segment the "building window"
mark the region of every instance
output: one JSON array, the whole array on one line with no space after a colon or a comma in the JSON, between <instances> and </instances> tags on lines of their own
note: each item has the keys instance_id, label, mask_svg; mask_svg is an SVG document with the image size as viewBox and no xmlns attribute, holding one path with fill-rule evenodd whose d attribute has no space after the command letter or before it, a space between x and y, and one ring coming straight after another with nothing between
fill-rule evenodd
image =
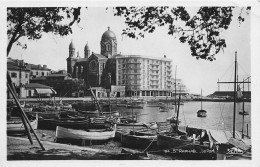
<instances>
[{"instance_id":1,"label":"building window","mask_svg":"<svg viewBox=\"0 0 260 167\"><path fill-rule=\"evenodd\" d=\"M28 74L27 75L26 73L25 78L28 78Z\"/></svg>"},{"instance_id":2,"label":"building window","mask_svg":"<svg viewBox=\"0 0 260 167\"><path fill-rule=\"evenodd\" d=\"M37 70L36 75L38 75L38 71Z\"/></svg>"},{"instance_id":3,"label":"building window","mask_svg":"<svg viewBox=\"0 0 260 167\"><path fill-rule=\"evenodd\" d=\"M17 73L11 73L11 77L13 78L17 78Z\"/></svg>"},{"instance_id":4,"label":"building window","mask_svg":"<svg viewBox=\"0 0 260 167\"><path fill-rule=\"evenodd\" d=\"M42 72L42 76L44 76L44 72Z\"/></svg>"},{"instance_id":5,"label":"building window","mask_svg":"<svg viewBox=\"0 0 260 167\"><path fill-rule=\"evenodd\" d=\"M111 51L111 45L109 43L107 46L107 51Z\"/></svg>"}]
</instances>

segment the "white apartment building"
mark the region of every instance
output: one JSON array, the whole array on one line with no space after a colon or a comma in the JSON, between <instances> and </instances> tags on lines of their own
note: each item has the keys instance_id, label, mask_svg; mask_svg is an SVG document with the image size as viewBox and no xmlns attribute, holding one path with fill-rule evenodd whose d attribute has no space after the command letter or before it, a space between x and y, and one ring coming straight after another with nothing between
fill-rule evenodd
<instances>
[{"instance_id":1,"label":"white apartment building","mask_svg":"<svg viewBox=\"0 0 260 167\"><path fill-rule=\"evenodd\" d=\"M147 57L136 55L130 55L126 56L122 55L118 55L113 58L116 58L116 85L120 85L125 86L126 90L126 96L166 96L171 96L172 84L172 69L171 60L166 58L167 57L161 58L157 58Z\"/></svg>"}]
</instances>

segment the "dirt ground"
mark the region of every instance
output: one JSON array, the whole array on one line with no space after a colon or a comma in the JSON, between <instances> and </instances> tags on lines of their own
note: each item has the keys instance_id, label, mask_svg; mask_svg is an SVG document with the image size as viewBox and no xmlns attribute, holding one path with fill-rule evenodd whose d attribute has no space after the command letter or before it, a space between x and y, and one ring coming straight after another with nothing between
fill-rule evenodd
<instances>
[{"instance_id":1,"label":"dirt ground","mask_svg":"<svg viewBox=\"0 0 260 167\"><path fill-rule=\"evenodd\" d=\"M32 134L33 140L33 145L31 145L27 136L21 135L17 135L7 136L7 161L18 160L131 160L131 159L135 160L142 159L142 160L149 159L169 159L169 158L157 155L149 155L149 157L140 157L125 155L120 155L123 147L122 147L120 142L110 141L106 143L101 145L83 146L72 145L68 143L65 144L55 143L55 131L49 130L36 130L36 134L41 141L45 149L44 152L41 148L34 136Z\"/></svg>"}]
</instances>

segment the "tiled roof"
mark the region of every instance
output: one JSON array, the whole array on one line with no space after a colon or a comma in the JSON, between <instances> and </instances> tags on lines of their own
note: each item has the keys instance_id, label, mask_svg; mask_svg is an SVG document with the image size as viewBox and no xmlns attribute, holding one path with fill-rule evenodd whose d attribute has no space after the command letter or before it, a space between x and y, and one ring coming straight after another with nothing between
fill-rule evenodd
<instances>
[{"instance_id":1,"label":"tiled roof","mask_svg":"<svg viewBox=\"0 0 260 167\"><path fill-rule=\"evenodd\" d=\"M102 59L106 59L108 58L103 55L94 53L93 53L97 58Z\"/></svg>"}]
</instances>

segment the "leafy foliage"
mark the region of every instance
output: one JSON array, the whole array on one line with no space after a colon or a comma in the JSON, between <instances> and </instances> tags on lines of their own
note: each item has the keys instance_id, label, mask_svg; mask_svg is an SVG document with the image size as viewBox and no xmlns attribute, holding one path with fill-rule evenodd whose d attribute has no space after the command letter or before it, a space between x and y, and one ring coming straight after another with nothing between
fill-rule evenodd
<instances>
[{"instance_id":1,"label":"leafy foliage","mask_svg":"<svg viewBox=\"0 0 260 167\"><path fill-rule=\"evenodd\" d=\"M71 27L75 22L80 23L80 7L76 8L58 7L49 7L45 8L42 7L38 8L7 8L7 33L9 42L7 48L7 56L10 51L13 44L17 41L17 45L23 46L25 48L27 47L26 44L23 44L18 41L21 37L26 37L30 40L40 39L43 33L47 33L51 32L55 34L55 35L59 35L64 36L72 33ZM70 22L66 23L66 20L70 20Z\"/></svg>"},{"instance_id":2,"label":"leafy foliage","mask_svg":"<svg viewBox=\"0 0 260 167\"><path fill-rule=\"evenodd\" d=\"M233 17L233 13L234 7L200 7L195 15L191 16L187 10L183 7L175 7L171 8L167 6L162 6L158 7L114 7L114 16L124 16L127 27L123 30L123 34L127 35L129 37L137 39L144 36L146 32L153 33L157 27L168 26L168 34L178 38L181 43L188 43L191 51L191 55L199 59L203 59L211 61L216 60L215 56L220 50L224 50L226 46L225 39L220 37L220 33L224 30L228 29ZM243 7L237 21L241 22L245 21L242 16ZM248 11L252 8L248 7L247 6L246 10Z\"/></svg>"},{"instance_id":3,"label":"leafy foliage","mask_svg":"<svg viewBox=\"0 0 260 167\"><path fill-rule=\"evenodd\" d=\"M77 92L78 96L80 91L85 91L83 92L87 91L87 87L85 83L84 79L80 79L76 78L72 80L72 91L73 91Z\"/></svg>"}]
</instances>

